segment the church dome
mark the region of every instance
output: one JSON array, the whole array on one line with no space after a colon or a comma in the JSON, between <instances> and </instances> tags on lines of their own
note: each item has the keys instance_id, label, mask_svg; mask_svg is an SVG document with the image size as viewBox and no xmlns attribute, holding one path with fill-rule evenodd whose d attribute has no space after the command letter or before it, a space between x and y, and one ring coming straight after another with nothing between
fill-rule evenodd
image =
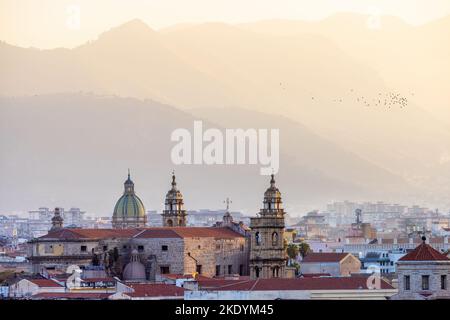
<instances>
[{"instance_id":1,"label":"church dome","mask_svg":"<svg viewBox=\"0 0 450 320\"><path fill-rule=\"evenodd\" d=\"M137 227L144 226L146 221L146 214L144 205L140 198L135 194L134 189L134 184L130 177L130 174L128 174L128 178L124 184L124 192L117 202L114 208L113 217L113 223L115 227Z\"/></svg>"},{"instance_id":2,"label":"church dome","mask_svg":"<svg viewBox=\"0 0 450 320\"><path fill-rule=\"evenodd\" d=\"M265 191L264 196L265 199L273 199L278 198L276 199L281 199L281 193L277 187L275 185L275 181L274 176L272 173L270 183L270 187Z\"/></svg>"},{"instance_id":3,"label":"church dome","mask_svg":"<svg viewBox=\"0 0 450 320\"><path fill-rule=\"evenodd\" d=\"M183 200L183 196L179 189L177 188L175 174L172 174L172 184L171 182L172 188L167 192L166 197L166 202L170 201L171 200Z\"/></svg>"},{"instance_id":4,"label":"church dome","mask_svg":"<svg viewBox=\"0 0 450 320\"><path fill-rule=\"evenodd\" d=\"M138 252L134 249L131 254L131 258L129 263L125 266L123 273L123 278L124 280L133 281L142 281L146 280L146 276L145 267L139 260Z\"/></svg>"},{"instance_id":5,"label":"church dome","mask_svg":"<svg viewBox=\"0 0 450 320\"><path fill-rule=\"evenodd\" d=\"M275 184L274 174L272 174L271 177L270 183L270 187L265 191L264 196L264 209L260 212L264 214L267 213L274 213L283 215L284 211L282 207L282 202L281 193Z\"/></svg>"}]
</instances>

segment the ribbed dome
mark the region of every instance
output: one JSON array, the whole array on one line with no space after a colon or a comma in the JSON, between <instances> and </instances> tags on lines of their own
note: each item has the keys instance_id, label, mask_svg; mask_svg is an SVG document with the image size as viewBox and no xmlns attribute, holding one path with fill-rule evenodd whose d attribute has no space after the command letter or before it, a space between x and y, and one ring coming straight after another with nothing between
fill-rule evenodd
<instances>
[{"instance_id":1,"label":"ribbed dome","mask_svg":"<svg viewBox=\"0 0 450 320\"><path fill-rule=\"evenodd\" d=\"M122 218L126 218L145 217L145 209L143 204L139 197L133 194L133 195L128 194L124 194L124 195L120 197L116 204L114 209L113 218L119 219Z\"/></svg>"},{"instance_id":2,"label":"ribbed dome","mask_svg":"<svg viewBox=\"0 0 450 320\"><path fill-rule=\"evenodd\" d=\"M117 202L114 208L113 217L113 226L116 228L139 227L145 226L146 220L146 212L143 203L139 197L135 194L134 189L134 184L130 177L130 174L128 174L128 178L124 184L124 192Z\"/></svg>"},{"instance_id":3,"label":"ribbed dome","mask_svg":"<svg viewBox=\"0 0 450 320\"><path fill-rule=\"evenodd\" d=\"M146 276L145 267L139 260L138 252L134 249L132 252L130 261L125 267L123 273L123 278L124 280L133 281L141 281L146 280Z\"/></svg>"}]
</instances>

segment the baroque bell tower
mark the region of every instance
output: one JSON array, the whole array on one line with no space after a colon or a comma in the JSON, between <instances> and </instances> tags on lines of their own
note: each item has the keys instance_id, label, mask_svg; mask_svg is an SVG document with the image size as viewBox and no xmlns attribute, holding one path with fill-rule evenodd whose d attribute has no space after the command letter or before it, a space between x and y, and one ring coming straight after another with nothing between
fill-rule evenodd
<instances>
[{"instance_id":1,"label":"baroque bell tower","mask_svg":"<svg viewBox=\"0 0 450 320\"><path fill-rule=\"evenodd\" d=\"M162 214L163 222L163 226L168 227L175 227L186 226L187 215L184 205L182 193L178 190L176 182L176 178L174 172L172 174L172 187L167 193L165 201L165 209Z\"/></svg>"},{"instance_id":2,"label":"baroque bell tower","mask_svg":"<svg viewBox=\"0 0 450 320\"><path fill-rule=\"evenodd\" d=\"M263 207L260 211L257 217L250 218L251 237L250 268L250 275L252 279L261 278L282 278L286 277L286 255L283 242L284 236L285 219L284 218L285 213L282 207L281 194L275 183L274 175L272 173L269 187L264 194L264 198Z\"/></svg>"}]
</instances>

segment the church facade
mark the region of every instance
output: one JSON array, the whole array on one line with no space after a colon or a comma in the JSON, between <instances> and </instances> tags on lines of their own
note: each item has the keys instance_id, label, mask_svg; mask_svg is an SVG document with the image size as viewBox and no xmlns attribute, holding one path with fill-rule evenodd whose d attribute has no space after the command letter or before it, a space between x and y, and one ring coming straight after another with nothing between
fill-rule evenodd
<instances>
[{"instance_id":1,"label":"church facade","mask_svg":"<svg viewBox=\"0 0 450 320\"><path fill-rule=\"evenodd\" d=\"M177 187L175 175L172 175L172 186L165 197L165 208L162 214L163 227L147 227L143 202L135 195L134 184L129 175L124 184L124 192L117 202L114 208L112 229L94 229L64 228L61 216L55 217L52 228L47 235L33 240L29 242L29 257L34 273L39 273L51 269L65 271L69 265L77 265L82 268L98 267L105 270L109 276L116 276L129 281L159 281L161 274L190 274L197 273L208 277L232 275L250 275L255 278L287 277L286 256L283 242L284 224L284 212L282 208L281 195L272 176L271 183L264 196L264 206L257 217L251 218L251 230L241 222L234 222L229 210L229 201L222 221L210 227L186 227L187 216L181 191Z\"/></svg>"}]
</instances>

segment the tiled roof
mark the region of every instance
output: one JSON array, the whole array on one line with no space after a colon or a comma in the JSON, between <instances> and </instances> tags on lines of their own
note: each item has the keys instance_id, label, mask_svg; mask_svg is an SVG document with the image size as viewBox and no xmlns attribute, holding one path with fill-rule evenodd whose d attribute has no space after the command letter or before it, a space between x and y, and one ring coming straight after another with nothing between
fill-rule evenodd
<instances>
[{"instance_id":1,"label":"tiled roof","mask_svg":"<svg viewBox=\"0 0 450 320\"><path fill-rule=\"evenodd\" d=\"M302 275L301 276L306 278L309 277L317 277L332 276L328 273L302 273Z\"/></svg>"},{"instance_id":2,"label":"tiled roof","mask_svg":"<svg viewBox=\"0 0 450 320\"><path fill-rule=\"evenodd\" d=\"M40 287L62 287L60 284L55 281L48 279L27 279L31 282L35 284Z\"/></svg>"},{"instance_id":3,"label":"tiled roof","mask_svg":"<svg viewBox=\"0 0 450 320\"><path fill-rule=\"evenodd\" d=\"M194 275L190 274L162 274L161 277L164 278L173 280L180 279L192 279ZM212 279L212 278L201 275L197 275L197 279L203 279L205 280Z\"/></svg>"},{"instance_id":4,"label":"tiled roof","mask_svg":"<svg viewBox=\"0 0 450 320\"><path fill-rule=\"evenodd\" d=\"M224 238L236 238L243 237L242 235L226 227L155 227L151 228L119 229L87 229L75 228L55 230L51 231L46 235L39 238L41 239L94 239L117 238L178 238L201 237Z\"/></svg>"},{"instance_id":5,"label":"tiled roof","mask_svg":"<svg viewBox=\"0 0 450 320\"><path fill-rule=\"evenodd\" d=\"M240 238L244 237L244 236L228 228L224 227L216 227L218 228L212 227L176 227L178 228L173 228L175 232L184 238L189 237L203 237L226 238Z\"/></svg>"},{"instance_id":6,"label":"tiled roof","mask_svg":"<svg viewBox=\"0 0 450 320\"><path fill-rule=\"evenodd\" d=\"M161 227L159 228L146 228L140 233L135 236L135 238L190 238L197 237L228 238L232 238L243 237L242 235L228 228L224 227Z\"/></svg>"},{"instance_id":7,"label":"tiled roof","mask_svg":"<svg viewBox=\"0 0 450 320\"><path fill-rule=\"evenodd\" d=\"M315 253L313 252L308 254L303 258L302 263L311 263L330 262L339 262L349 255L349 253Z\"/></svg>"},{"instance_id":8,"label":"tiled roof","mask_svg":"<svg viewBox=\"0 0 450 320\"><path fill-rule=\"evenodd\" d=\"M450 260L449 258L432 247L429 244L423 243L407 254L398 260L401 261L441 261Z\"/></svg>"},{"instance_id":9,"label":"tiled roof","mask_svg":"<svg viewBox=\"0 0 450 320\"><path fill-rule=\"evenodd\" d=\"M64 292L58 293L50 292L47 292L43 293L39 293L35 295L33 295L33 299L41 299L45 300L60 299L94 299L92 300L106 299L112 294L110 293L103 293L71 292Z\"/></svg>"},{"instance_id":10,"label":"tiled roof","mask_svg":"<svg viewBox=\"0 0 450 320\"><path fill-rule=\"evenodd\" d=\"M42 239L93 239L116 238L130 238L142 230L136 229L92 229L72 228L68 229L64 228L65 229L53 230L49 231L49 233L39 238Z\"/></svg>"},{"instance_id":11,"label":"tiled roof","mask_svg":"<svg viewBox=\"0 0 450 320\"><path fill-rule=\"evenodd\" d=\"M259 291L282 290L358 290L368 290L367 276L360 276L358 277L310 277L291 279L261 279L241 281L237 280L233 281L229 280L216 280L216 285L211 281L203 282L199 282L200 288L204 290L217 291L215 290L228 291ZM381 280L381 289L394 289L390 284L383 280Z\"/></svg>"},{"instance_id":12,"label":"tiled roof","mask_svg":"<svg viewBox=\"0 0 450 320\"><path fill-rule=\"evenodd\" d=\"M125 294L132 297L156 297L179 296L184 296L185 289L174 285L166 284L130 284L129 286L134 289L134 292L126 292Z\"/></svg>"}]
</instances>

